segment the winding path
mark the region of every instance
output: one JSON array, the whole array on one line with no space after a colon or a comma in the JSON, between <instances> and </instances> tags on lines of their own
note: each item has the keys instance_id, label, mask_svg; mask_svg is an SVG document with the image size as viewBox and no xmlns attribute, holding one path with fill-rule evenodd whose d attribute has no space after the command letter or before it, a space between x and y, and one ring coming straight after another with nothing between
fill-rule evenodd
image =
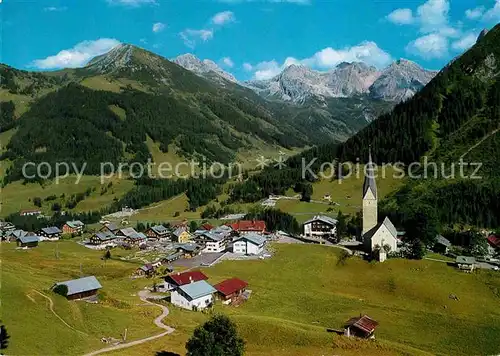
<instances>
[{"instance_id":1,"label":"winding path","mask_svg":"<svg viewBox=\"0 0 500 356\"><path fill-rule=\"evenodd\" d=\"M40 295L44 298L49 301L49 308L52 313L66 326L71 329L75 331L84 335L88 335L86 333L79 330L75 328L70 325L55 312L54 307L54 303L52 299L44 294L38 291L33 289L33 293L34 292Z\"/></svg>"},{"instance_id":2,"label":"winding path","mask_svg":"<svg viewBox=\"0 0 500 356\"><path fill-rule=\"evenodd\" d=\"M151 341L172 333L176 330L175 329L163 323L163 319L168 316L169 312L167 307L159 304L153 303L146 299L150 296L149 291L145 290L141 290L138 294L141 300L147 304L148 304L160 307L162 310L162 314L157 317L152 321L157 327L167 330L162 333L152 336L130 342L114 346L108 347L95 351L86 354L83 356L91 356L122 349L134 346Z\"/></svg>"}]
</instances>

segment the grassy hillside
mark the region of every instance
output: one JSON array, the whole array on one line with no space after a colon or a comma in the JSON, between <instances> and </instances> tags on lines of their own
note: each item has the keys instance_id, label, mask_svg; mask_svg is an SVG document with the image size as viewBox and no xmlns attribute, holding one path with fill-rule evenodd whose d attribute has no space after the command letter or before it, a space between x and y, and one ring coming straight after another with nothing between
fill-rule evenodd
<instances>
[{"instance_id":1,"label":"grassy hillside","mask_svg":"<svg viewBox=\"0 0 500 356\"><path fill-rule=\"evenodd\" d=\"M236 275L248 282L253 292L250 301L237 308L217 306L216 310L226 313L235 320L247 344L248 355L319 355L332 353L345 355L366 354L374 355L431 354L494 354L499 352L496 336L500 331L500 315L493 307L499 298L500 278L498 273L482 271L472 275L461 273L443 263L428 261L390 260L383 264L371 264L356 258L349 259L345 265L337 264L340 250L322 245L273 245L275 256L267 261L226 261L204 270L212 284ZM44 243L38 248L29 251L15 250L12 244L3 246L3 276L2 301L5 306L2 318L12 336L9 348L10 354L80 354L106 346L98 340L102 337L119 337L127 327L129 341L158 333L151 321L159 313L159 309L141 304L135 293L152 280L130 280L129 275L138 266L112 259L105 263L100 258L103 253L86 249L70 241L58 242L59 259L55 258L56 244ZM178 329L173 335L116 353L122 355L152 354L163 349L184 354L184 344L194 327L205 320L206 315L171 308L171 314L163 322ZM103 285L101 303L69 302L47 291L54 282L80 276L80 267L85 275L96 275ZM366 342L337 338L326 332L326 328L340 328L345 320L365 312L380 322L376 341ZM44 299L34 291L39 291L53 298L55 311L66 323L85 334L71 330L51 313ZM113 249L114 258L130 252ZM450 294L458 295L459 301L449 299ZM36 337L36 344L29 341ZM55 337L61 342L53 343Z\"/></svg>"}]
</instances>

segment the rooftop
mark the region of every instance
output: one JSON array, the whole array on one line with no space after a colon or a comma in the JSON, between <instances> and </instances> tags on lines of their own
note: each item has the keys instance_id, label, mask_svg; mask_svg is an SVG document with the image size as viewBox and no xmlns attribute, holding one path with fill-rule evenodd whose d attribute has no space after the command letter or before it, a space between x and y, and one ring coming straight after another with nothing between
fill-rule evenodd
<instances>
[{"instance_id":1,"label":"rooftop","mask_svg":"<svg viewBox=\"0 0 500 356\"><path fill-rule=\"evenodd\" d=\"M28 243L39 242L40 240L41 239L37 236L30 236L25 235L17 237L21 243Z\"/></svg>"},{"instance_id":2,"label":"rooftop","mask_svg":"<svg viewBox=\"0 0 500 356\"><path fill-rule=\"evenodd\" d=\"M75 221L67 221L66 224L67 225L72 228L76 228L83 227L84 225L84 223L78 220L73 220Z\"/></svg>"},{"instance_id":3,"label":"rooftop","mask_svg":"<svg viewBox=\"0 0 500 356\"><path fill-rule=\"evenodd\" d=\"M40 229L43 230L41 231L47 234L58 234L62 232L60 229L54 226L50 227L48 227Z\"/></svg>"},{"instance_id":4,"label":"rooftop","mask_svg":"<svg viewBox=\"0 0 500 356\"><path fill-rule=\"evenodd\" d=\"M263 236L258 234L253 233L249 233L249 234L244 235L235 240L236 241L242 240L246 240L256 245L260 245L266 242L267 238Z\"/></svg>"},{"instance_id":5,"label":"rooftop","mask_svg":"<svg viewBox=\"0 0 500 356\"><path fill-rule=\"evenodd\" d=\"M321 221L328 224L332 225L336 225L338 222L337 220L328 216L322 215L319 215L315 216L311 219L305 222L304 224L313 223L311 222L317 221Z\"/></svg>"},{"instance_id":6,"label":"rooftop","mask_svg":"<svg viewBox=\"0 0 500 356\"><path fill-rule=\"evenodd\" d=\"M363 316L352 318L347 322L347 326L353 326L367 333L372 333L378 325L378 322L372 319L366 315L363 315Z\"/></svg>"},{"instance_id":7,"label":"rooftop","mask_svg":"<svg viewBox=\"0 0 500 356\"><path fill-rule=\"evenodd\" d=\"M227 280L226 280L214 286L215 289L226 296L234 293L244 289L248 286L248 283L240 279L236 278L232 278Z\"/></svg>"},{"instance_id":8,"label":"rooftop","mask_svg":"<svg viewBox=\"0 0 500 356\"><path fill-rule=\"evenodd\" d=\"M242 220L237 222L230 225L233 230L238 231L265 231L266 227L265 221L259 220Z\"/></svg>"},{"instance_id":9,"label":"rooftop","mask_svg":"<svg viewBox=\"0 0 500 356\"><path fill-rule=\"evenodd\" d=\"M208 277L200 271L187 271L189 272L177 273L168 275L166 278L172 280L176 285L180 286L193 282L195 282L208 279Z\"/></svg>"},{"instance_id":10,"label":"rooftop","mask_svg":"<svg viewBox=\"0 0 500 356\"><path fill-rule=\"evenodd\" d=\"M93 276L88 276L90 277L85 277L73 280L66 281L64 282L60 282L55 284L56 286L61 285L65 285L68 287L68 291L67 295L71 295L84 292L98 289L102 288L102 287L98 280Z\"/></svg>"},{"instance_id":11,"label":"rooftop","mask_svg":"<svg viewBox=\"0 0 500 356\"><path fill-rule=\"evenodd\" d=\"M200 281L195 282L184 285L179 287L180 291L181 290L192 299L196 299L216 292L216 290L209 284L204 280L200 280Z\"/></svg>"},{"instance_id":12,"label":"rooftop","mask_svg":"<svg viewBox=\"0 0 500 356\"><path fill-rule=\"evenodd\" d=\"M457 256L456 259L456 263L461 264L474 264L476 261L477 260L473 257L465 256Z\"/></svg>"}]
</instances>

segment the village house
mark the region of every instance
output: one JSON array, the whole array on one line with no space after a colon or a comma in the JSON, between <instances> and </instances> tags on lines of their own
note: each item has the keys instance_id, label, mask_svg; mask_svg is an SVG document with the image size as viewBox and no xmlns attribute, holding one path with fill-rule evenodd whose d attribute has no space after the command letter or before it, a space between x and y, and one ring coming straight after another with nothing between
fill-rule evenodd
<instances>
[{"instance_id":1,"label":"village house","mask_svg":"<svg viewBox=\"0 0 500 356\"><path fill-rule=\"evenodd\" d=\"M237 300L245 291L248 285L248 283L240 279L236 278L232 278L227 280L226 280L215 285L214 287L217 291L217 298L221 300L223 304L229 304Z\"/></svg>"},{"instance_id":2,"label":"village house","mask_svg":"<svg viewBox=\"0 0 500 356\"><path fill-rule=\"evenodd\" d=\"M16 240L23 236L34 235L20 229L15 229L17 230L13 230L6 232L2 239L9 242L12 241L18 241Z\"/></svg>"},{"instance_id":3,"label":"village house","mask_svg":"<svg viewBox=\"0 0 500 356\"><path fill-rule=\"evenodd\" d=\"M200 255L203 249L204 249L204 245L199 244L195 243L187 243L183 244L177 245L176 250L177 248L177 253L179 253L181 257L187 258L191 258Z\"/></svg>"},{"instance_id":4,"label":"village house","mask_svg":"<svg viewBox=\"0 0 500 356\"><path fill-rule=\"evenodd\" d=\"M140 267L136 270L136 274L140 276L149 276L153 275L155 271L155 266L154 268L153 264L148 263Z\"/></svg>"},{"instance_id":5,"label":"village house","mask_svg":"<svg viewBox=\"0 0 500 356\"><path fill-rule=\"evenodd\" d=\"M67 287L67 291L66 298L69 300L80 299L90 297L96 295L99 289L103 288L95 276L90 276L63 282L56 283L52 288L53 291L56 288L61 285L65 285Z\"/></svg>"},{"instance_id":6,"label":"village house","mask_svg":"<svg viewBox=\"0 0 500 356\"><path fill-rule=\"evenodd\" d=\"M170 238L170 232L167 228L162 225L156 225L147 229L145 233L148 239L154 239L161 240L159 239L165 240L169 240Z\"/></svg>"},{"instance_id":7,"label":"village house","mask_svg":"<svg viewBox=\"0 0 500 356\"><path fill-rule=\"evenodd\" d=\"M25 236L21 236L16 240L17 242L17 246L20 247L25 247L30 248L37 247L40 240L40 237L36 236L32 236L24 235Z\"/></svg>"},{"instance_id":8,"label":"village house","mask_svg":"<svg viewBox=\"0 0 500 356\"><path fill-rule=\"evenodd\" d=\"M264 236L253 233L248 233L234 240L233 245L233 251L235 254L252 255L258 255L262 253L264 249L265 244L267 240Z\"/></svg>"},{"instance_id":9,"label":"village house","mask_svg":"<svg viewBox=\"0 0 500 356\"><path fill-rule=\"evenodd\" d=\"M451 248L451 242L445 238L441 235L438 234L436 238L436 241L433 248L433 251L439 253L443 254L447 254L449 251L450 246Z\"/></svg>"},{"instance_id":10,"label":"village house","mask_svg":"<svg viewBox=\"0 0 500 356\"><path fill-rule=\"evenodd\" d=\"M185 309L197 311L210 307L213 303L214 294L216 291L213 287L204 280L200 280L198 281L183 285L178 287L173 291L171 293L171 302L172 304Z\"/></svg>"},{"instance_id":11,"label":"village house","mask_svg":"<svg viewBox=\"0 0 500 356\"><path fill-rule=\"evenodd\" d=\"M165 281L165 287L167 290L171 290L175 289L180 286L191 283L203 280L207 280L209 278L200 271L188 271L181 273L175 273L168 275L164 277Z\"/></svg>"},{"instance_id":12,"label":"village house","mask_svg":"<svg viewBox=\"0 0 500 356\"><path fill-rule=\"evenodd\" d=\"M223 233L218 233L211 231L202 233L194 238L196 243L206 245L202 252L211 253L217 253L225 251L227 244L227 236Z\"/></svg>"},{"instance_id":13,"label":"village house","mask_svg":"<svg viewBox=\"0 0 500 356\"><path fill-rule=\"evenodd\" d=\"M53 226L51 227L42 228L40 232L39 231L39 235L43 240L54 241L59 240L60 236L61 236L62 232L58 227Z\"/></svg>"},{"instance_id":14,"label":"village house","mask_svg":"<svg viewBox=\"0 0 500 356\"><path fill-rule=\"evenodd\" d=\"M90 244L95 245L102 245L113 242L113 241L117 239L117 237L112 233L108 231L99 231L101 232L94 233L90 238Z\"/></svg>"},{"instance_id":15,"label":"village house","mask_svg":"<svg viewBox=\"0 0 500 356\"><path fill-rule=\"evenodd\" d=\"M12 231L16 230L16 228L12 223L8 222L0 221L0 234L1 232L2 236L6 236L6 234Z\"/></svg>"},{"instance_id":16,"label":"village house","mask_svg":"<svg viewBox=\"0 0 500 356\"><path fill-rule=\"evenodd\" d=\"M328 239L335 238L336 236L337 225L338 221L330 217L323 215L318 215L309 220L305 222L303 226L304 232L304 236L311 239Z\"/></svg>"},{"instance_id":17,"label":"village house","mask_svg":"<svg viewBox=\"0 0 500 356\"><path fill-rule=\"evenodd\" d=\"M186 226L182 226L178 228L173 232L173 238L174 242L181 243L186 243L190 241L191 239L191 235L188 231L188 229Z\"/></svg>"},{"instance_id":18,"label":"village house","mask_svg":"<svg viewBox=\"0 0 500 356\"><path fill-rule=\"evenodd\" d=\"M37 216L42 214L42 211L38 209L33 209L29 210L21 210L19 214L21 216Z\"/></svg>"},{"instance_id":19,"label":"village house","mask_svg":"<svg viewBox=\"0 0 500 356\"><path fill-rule=\"evenodd\" d=\"M161 261L162 264L169 264L183 257L183 254L180 252L176 252L174 253L162 258Z\"/></svg>"},{"instance_id":20,"label":"village house","mask_svg":"<svg viewBox=\"0 0 500 356\"><path fill-rule=\"evenodd\" d=\"M241 220L229 225L232 229L240 234L255 233L259 233L264 234L266 231L266 225L265 221L259 220Z\"/></svg>"},{"instance_id":21,"label":"village house","mask_svg":"<svg viewBox=\"0 0 500 356\"><path fill-rule=\"evenodd\" d=\"M344 335L348 337L352 337L353 336L361 338L366 339L374 338L374 332L379 323L366 315L363 316L352 318L346 323L345 328Z\"/></svg>"},{"instance_id":22,"label":"village house","mask_svg":"<svg viewBox=\"0 0 500 356\"><path fill-rule=\"evenodd\" d=\"M113 223L108 223L104 224L99 231L104 232L109 232L113 234L114 235L116 235L120 229L121 228L117 225Z\"/></svg>"},{"instance_id":23,"label":"village house","mask_svg":"<svg viewBox=\"0 0 500 356\"><path fill-rule=\"evenodd\" d=\"M80 235L83 233L83 228L84 230L85 225L84 223L78 220L73 220L75 221L68 221L63 225L62 230L63 234L67 234Z\"/></svg>"},{"instance_id":24,"label":"village house","mask_svg":"<svg viewBox=\"0 0 500 356\"><path fill-rule=\"evenodd\" d=\"M133 228L129 227L130 228L123 228L118 230L116 234L117 237L127 244L134 246L135 245L139 245L145 242L147 238L145 234L138 232Z\"/></svg>"},{"instance_id":25,"label":"village house","mask_svg":"<svg viewBox=\"0 0 500 356\"><path fill-rule=\"evenodd\" d=\"M474 257L464 256L457 256L455 262L457 267L461 270L468 273L473 272L476 266L476 260Z\"/></svg>"}]
</instances>

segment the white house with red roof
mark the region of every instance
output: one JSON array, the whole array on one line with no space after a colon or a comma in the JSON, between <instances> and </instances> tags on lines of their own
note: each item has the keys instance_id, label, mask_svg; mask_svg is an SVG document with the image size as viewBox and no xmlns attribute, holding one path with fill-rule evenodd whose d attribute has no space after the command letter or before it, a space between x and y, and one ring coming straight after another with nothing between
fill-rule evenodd
<instances>
[{"instance_id":1,"label":"white house with red roof","mask_svg":"<svg viewBox=\"0 0 500 356\"><path fill-rule=\"evenodd\" d=\"M174 273L169 275L165 277L165 284L164 288L167 290L174 290L178 287L191 283L197 282L203 280L207 280L208 278L203 272L199 271L189 271L181 273Z\"/></svg>"}]
</instances>

